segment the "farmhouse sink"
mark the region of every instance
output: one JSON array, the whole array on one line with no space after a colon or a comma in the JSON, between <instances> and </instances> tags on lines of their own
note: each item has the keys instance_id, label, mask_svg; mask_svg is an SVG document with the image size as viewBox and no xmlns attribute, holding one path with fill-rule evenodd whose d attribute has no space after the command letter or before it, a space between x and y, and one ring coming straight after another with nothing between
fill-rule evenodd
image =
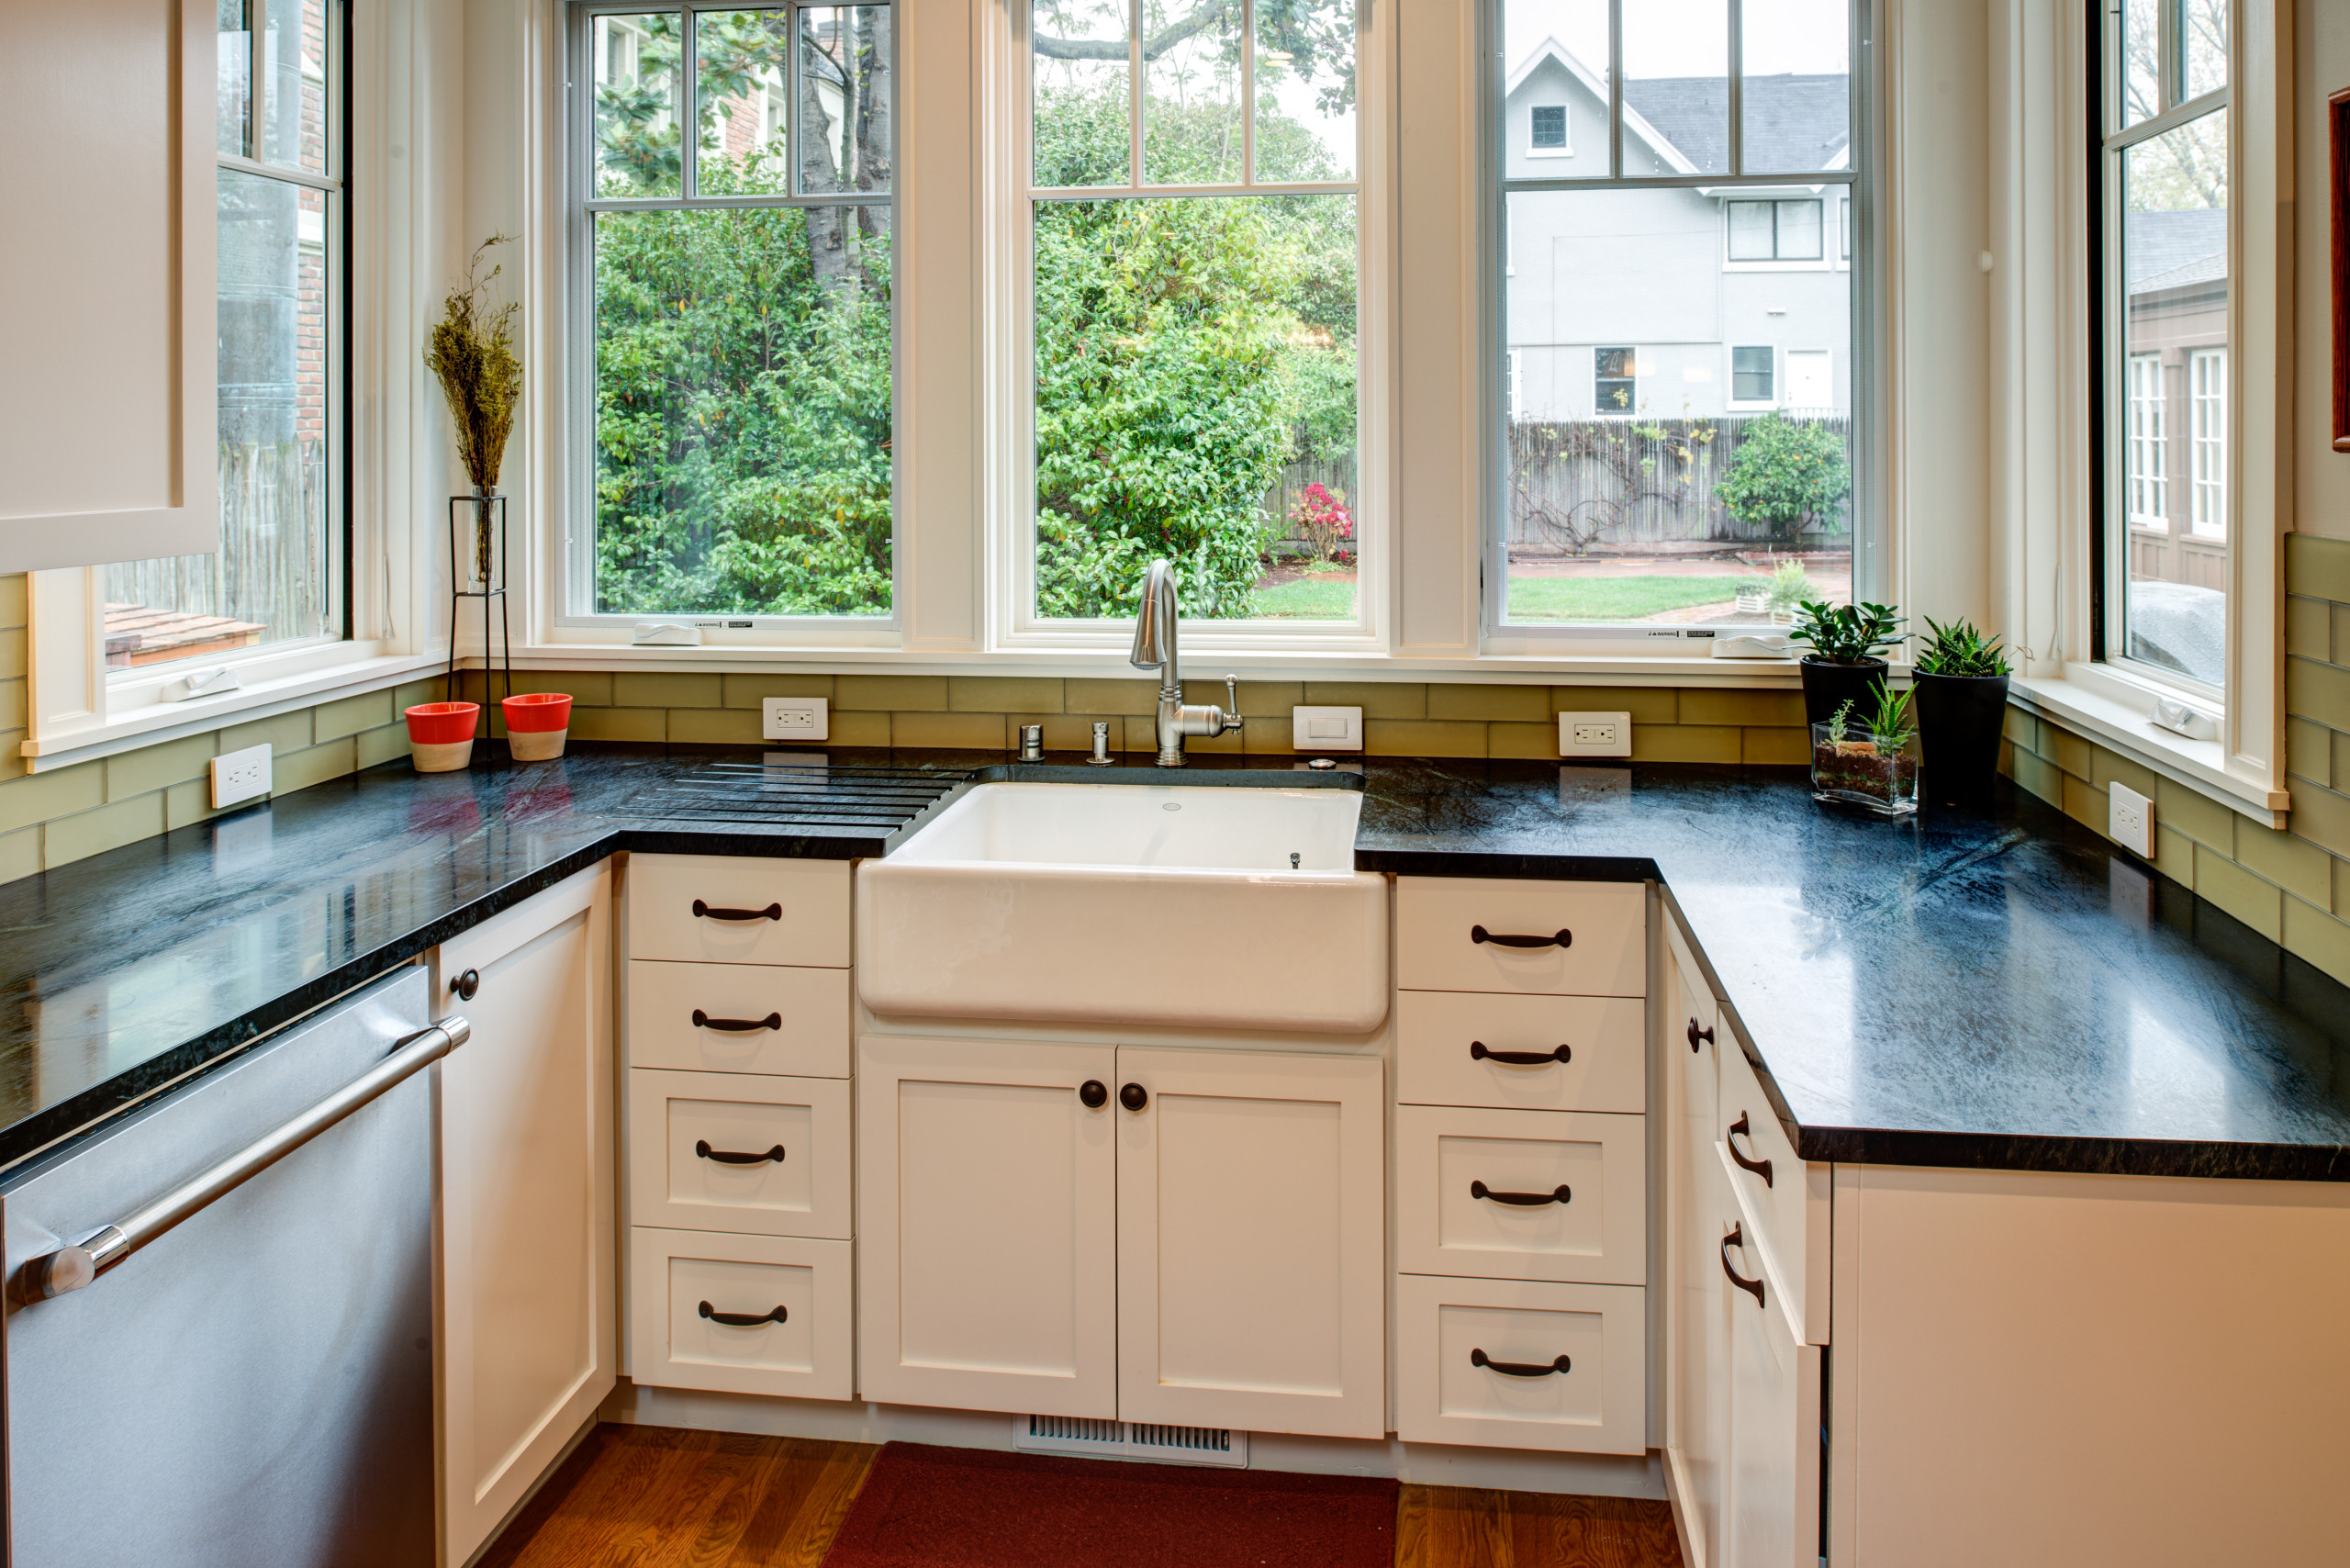
<instances>
[{"instance_id":1,"label":"farmhouse sink","mask_svg":"<svg viewBox=\"0 0 2350 1568\"><path fill-rule=\"evenodd\" d=\"M1362 797L1348 790L1013 782L977 786L889 856L860 867L856 900L860 996L876 1014L1355 1034L1378 1027L1388 1009L1387 902L1383 879L1353 870L1353 844Z\"/></svg>"}]
</instances>

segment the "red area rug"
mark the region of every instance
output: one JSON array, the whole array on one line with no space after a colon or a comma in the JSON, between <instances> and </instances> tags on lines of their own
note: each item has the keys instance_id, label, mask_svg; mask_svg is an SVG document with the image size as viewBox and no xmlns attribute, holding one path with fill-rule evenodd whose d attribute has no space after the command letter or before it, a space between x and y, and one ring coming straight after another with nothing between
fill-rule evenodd
<instances>
[{"instance_id":1,"label":"red area rug","mask_svg":"<svg viewBox=\"0 0 2350 1568\"><path fill-rule=\"evenodd\" d=\"M1398 1486L1394 1480L1198 1468L891 1443L883 1447L828 1554L822 1568L1392 1568Z\"/></svg>"}]
</instances>

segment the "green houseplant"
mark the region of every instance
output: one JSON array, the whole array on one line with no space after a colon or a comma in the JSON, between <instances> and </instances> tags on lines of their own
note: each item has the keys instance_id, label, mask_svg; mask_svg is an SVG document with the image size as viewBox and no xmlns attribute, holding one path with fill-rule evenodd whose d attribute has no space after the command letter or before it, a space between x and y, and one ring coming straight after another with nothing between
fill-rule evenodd
<instances>
[{"instance_id":1,"label":"green houseplant","mask_svg":"<svg viewBox=\"0 0 2350 1568\"><path fill-rule=\"evenodd\" d=\"M2011 670L1998 640L1963 618L1945 625L1927 616L1928 633L1917 658L1914 697L1923 752L1931 764L1926 784L1934 800L1973 805L1987 805L1993 793Z\"/></svg>"},{"instance_id":2,"label":"green houseplant","mask_svg":"<svg viewBox=\"0 0 2350 1568\"><path fill-rule=\"evenodd\" d=\"M1885 815L1904 815L1916 810L1919 764L1910 744L1917 734L1911 712L1912 694L1897 692L1881 678L1863 700L1849 700L1839 705L1826 719L1812 725L1812 779L1815 797L1824 801L1859 804ZM1856 716L1857 700L1865 700L1868 706Z\"/></svg>"},{"instance_id":3,"label":"green houseplant","mask_svg":"<svg viewBox=\"0 0 2350 1568\"><path fill-rule=\"evenodd\" d=\"M1800 661L1807 723L1818 724L1845 704L1860 705L1870 700L1872 687L1883 681L1890 667L1879 654L1898 644L1907 635L1898 631L1901 620L1895 607L1869 602L1834 607L1822 600L1806 600L1797 608L1789 637L1790 643L1807 644L1810 650Z\"/></svg>"}]
</instances>

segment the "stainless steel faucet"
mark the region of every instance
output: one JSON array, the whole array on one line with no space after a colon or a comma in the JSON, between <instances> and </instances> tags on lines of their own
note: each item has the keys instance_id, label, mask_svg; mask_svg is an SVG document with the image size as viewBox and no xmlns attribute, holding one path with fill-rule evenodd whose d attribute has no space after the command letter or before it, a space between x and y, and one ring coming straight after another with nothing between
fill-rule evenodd
<instances>
[{"instance_id":1,"label":"stainless steel faucet","mask_svg":"<svg viewBox=\"0 0 2350 1568\"><path fill-rule=\"evenodd\" d=\"M1242 721L1237 711L1237 676L1226 676L1228 708L1185 704L1178 669L1178 607L1174 577L1169 561L1154 560L1146 579L1130 663L1140 668L1158 668L1162 674L1156 715L1157 767L1179 767L1186 765L1183 740L1186 735L1213 737L1241 728Z\"/></svg>"}]
</instances>

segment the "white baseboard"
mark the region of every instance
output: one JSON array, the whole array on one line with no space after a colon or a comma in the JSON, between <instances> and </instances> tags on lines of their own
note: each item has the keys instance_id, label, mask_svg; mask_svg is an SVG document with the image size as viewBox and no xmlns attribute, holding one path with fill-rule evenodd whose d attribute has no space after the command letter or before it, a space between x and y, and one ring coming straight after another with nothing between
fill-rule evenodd
<instances>
[{"instance_id":1,"label":"white baseboard","mask_svg":"<svg viewBox=\"0 0 2350 1568\"><path fill-rule=\"evenodd\" d=\"M1554 1453L1445 1445L1251 1433L1250 1468L1293 1473L1389 1476L1412 1484L1662 1500L1667 1494L1661 1460L1655 1450L1643 1457ZM599 1411L605 1420L697 1429L873 1443L898 1440L1008 1451L1012 1442L1008 1414L946 1410L856 1402L830 1402L637 1386L623 1378Z\"/></svg>"}]
</instances>

